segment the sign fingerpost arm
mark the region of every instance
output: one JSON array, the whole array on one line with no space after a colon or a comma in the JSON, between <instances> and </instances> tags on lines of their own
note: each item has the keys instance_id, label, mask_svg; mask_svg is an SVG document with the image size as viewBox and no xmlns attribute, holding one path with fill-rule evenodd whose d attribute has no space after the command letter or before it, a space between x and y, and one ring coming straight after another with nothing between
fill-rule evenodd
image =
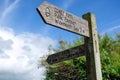
<instances>
[{"instance_id":1,"label":"sign fingerpost arm","mask_svg":"<svg viewBox=\"0 0 120 80\"><path fill-rule=\"evenodd\" d=\"M91 37L85 37L84 40L85 38L86 53L86 60L87 62L86 61L87 69L87 74L88 80L102 80L101 66L100 61L100 55L99 48L98 39L98 35L96 27L96 22L95 15L91 13L86 13L88 14L84 14L83 17L84 19L88 21L89 30L90 36Z\"/></svg>"}]
</instances>

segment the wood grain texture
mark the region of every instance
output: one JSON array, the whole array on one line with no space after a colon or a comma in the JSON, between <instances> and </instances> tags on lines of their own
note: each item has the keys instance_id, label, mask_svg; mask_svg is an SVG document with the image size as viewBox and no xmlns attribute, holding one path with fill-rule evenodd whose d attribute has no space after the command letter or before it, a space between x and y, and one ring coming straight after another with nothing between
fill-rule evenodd
<instances>
[{"instance_id":1,"label":"wood grain texture","mask_svg":"<svg viewBox=\"0 0 120 80\"><path fill-rule=\"evenodd\" d=\"M86 61L87 65L86 63L87 67L87 74L88 80L102 80L101 66L100 57L99 47L98 36L97 30L96 23L95 15L91 13L86 13L88 14L84 14L83 17L85 19L88 21L90 33L90 37L89 38L85 37L85 41L86 51L86 60L87 62Z\"/></svg>"},{"instance_id":2,"label":"wood grain texture","mask_svg":"<svg viewBox=\"0 0 120 80\"><path fill-rule=\"evenodd\" d=\"M47 60L48 64L53 64L67 60L79 57L81 56L85 56L85 45L80 45L82 46L78 46L73 48L68 49L64 51L59 52L48 56Z\"/></svg>"},{"instance_id":3,"label":"wood grain texture","mask_svg":"<svg viewBox=\"0 0 120 80\"><path fill-rule=\"evenodd\" d=\"M88 22L87 21L76 16L61 9L56 7L56 6L53 5L47 2L45 2L41 4L37 9L37 10L42 18L43 18L44 22L46 23L54 26L68 31L78 34L88 37L89 37L89 36Z\"/></svg>"}]
</instances>

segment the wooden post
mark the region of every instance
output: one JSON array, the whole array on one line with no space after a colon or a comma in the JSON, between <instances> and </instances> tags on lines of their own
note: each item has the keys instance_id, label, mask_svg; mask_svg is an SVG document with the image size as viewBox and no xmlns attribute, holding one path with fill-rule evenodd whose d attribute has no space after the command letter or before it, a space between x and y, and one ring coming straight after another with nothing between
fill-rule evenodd
<instances>
[{"instance_id":1,"label":"wooden post","mask_svg":"<svg viewBox=\"0 0 120 80\"><path fill-rule=\"evenodd\" d=\"M85 39L86 53L86 59L87 63L86 61L87 69L87 76L88 80L102 80L101 66L100 59L99 45L98 40L98 36L96 26L96 20L94 14L90 13L86 13L88 14L85 14L84 13L83 18L88 21L89 29L90 37L89 38L87 37L83 38Z\"/></svg>"}]
</instances>

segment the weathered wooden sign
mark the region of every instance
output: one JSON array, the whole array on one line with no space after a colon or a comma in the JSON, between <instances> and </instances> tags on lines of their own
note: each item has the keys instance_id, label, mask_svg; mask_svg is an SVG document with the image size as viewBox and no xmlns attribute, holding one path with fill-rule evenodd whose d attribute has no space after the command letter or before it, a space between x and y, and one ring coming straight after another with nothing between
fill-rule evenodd
<instances>
[{"instance_id":1,"label":"weathered wooden sign","mask_svg":"<svg viewBox=\"0 0 120 80\"><path fill-rule=\"evenodd\" d=\"M47 60L48 64L52 64L63 61L70 59L71 59L81 56L85 56L85 45L80 45L82 46L78 46L73 48L68 49L64 51L59 52L48 56Z\"/></svg>"},{"instance_id":2,"label":"weathered wooden sign","mask_svg":"<svg viewBox=\"0 0 120 80\"><path fill-rule=\"evenodd\" d=\"M68 49L64 51L53 54L48 56L47 61L49 64L53 64L59 62L74 58L81 56L86 56L87 76L88 80L102 80L101 67L100 61L100 57L98 41L98 35L96 27L96 20L94 14L90 13L85 14L83 15L83 19L81 19L78 17L74 15L56 7L46 2L44 2L44 3L40 5L37 9L37 10L42 17L45 22L46 23L57 27L75 33L85 36L84 39L85 40L84 45L83 45L76 47ZM88 26L89 24L89 28Z\"/></svg>"},{"instance_id":3,"label":"weathered wooden sign","mask_svg":"<svg viewBox=\"0 0 120 80\"><path fill-rule=\"evenodd\" d=\"M78 17L72 14L62 10L63 9L60 9L55 6L50 4L51 3L45 2L41 4L37 9L37 10L42 17L45 23L56 26L56 27L61 28L65 30L70 31L74 33L76 33L84 36L89 37L89 33L88 22L86 20L82 19L81 19Z\"/></svg>"}]
</instances>

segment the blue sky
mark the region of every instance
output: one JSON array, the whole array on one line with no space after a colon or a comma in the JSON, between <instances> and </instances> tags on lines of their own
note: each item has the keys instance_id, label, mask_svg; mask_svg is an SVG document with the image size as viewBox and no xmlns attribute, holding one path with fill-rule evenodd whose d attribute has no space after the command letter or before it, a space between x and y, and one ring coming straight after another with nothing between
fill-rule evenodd
<instances>
[{"instance_id":1,"label":"blue sky","mask_svg":"<svg viewBox=\"0 0 120 80\"><path fill-rule=\"evenodd\" d=\"M109 0L92 0L94 1L88 0L33 0L28 0L22 1L24 0L18 0L15 5L13 4L13 9L10 10L5 16L4 20L0 24L4 26L10 26L15 32L15 33L30 32L40 34L51 37L51 38L56 39L60 38L67 39L66 37L73 38L71 37L77 36L66 31L58 29L54 27L48 25L44 23L42 19L37 12L36 9L43 1L47 1L56 6L63 9L64 10L66 10L71 13L80 17L84 14L88 12L92 12L96 15L97 23L98 30L99 34L103 35L106 31L107 32L111 35L112 34L113 36L114 31L117 32L119 32L120 30L117 29L119 29L120 16L119 11L120 13L119 6L120 1L116 0L112 1L113 0L107 1ZM2 5L0 8L3 9L1 12L3 12L6 6L8 7L16 0L1 0L0 2ZM116 27L117 27L118 25L118 28L113 28Z\"/></svg>"},{"instance_id":2,"label":"blue sky","mask_svg":"<svg viewBox=\"0 0 120 80\"><path fill-rule=\"evenodd\" d=\"M114 37L114 33L116 32L120 32L120 8L119 10L120 4L120 0L0 0L0 66L0 80L34 80L34 79L38 80L42 80L45 78L44 74L45 70L44 66L39 69L37 69L37 63L39 59L39 57L41 57L44 55L48 54L48 46L53 44L54 48L58 43L56 42L60 39L64 39L70 42L72 41L76 38L74 37L79 37L79 35L74 34L70 32L59 29L49 25L45 24L42 19L37 12L36 9L42 2L47 1L52 4L75 15L81 18L84 13L90 12L94 13L96 15L97 25L97 29L100 35L105 35L103 34L107 32L110 36ZM15 78L14 74L15 75L17 76Z\"/></svg>"}]
</instances>

